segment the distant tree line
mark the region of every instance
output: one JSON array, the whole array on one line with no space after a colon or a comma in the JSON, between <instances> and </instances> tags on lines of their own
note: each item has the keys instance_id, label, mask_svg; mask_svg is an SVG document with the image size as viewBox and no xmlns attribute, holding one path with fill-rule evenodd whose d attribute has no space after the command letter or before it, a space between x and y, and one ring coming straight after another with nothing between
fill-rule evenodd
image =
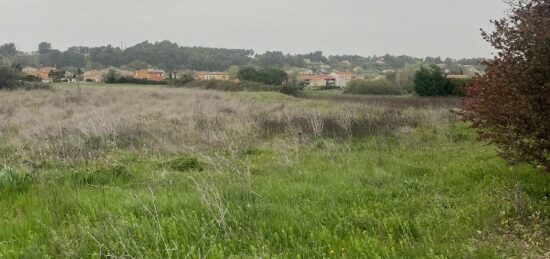
<instances>
[{"instance_id":1,"label":"distant tree line","mask_svg":"<svg viewBox=\"0 0 550 259\"><path fill-rule=\"evenodd\" d=\"M24 65L36 66L40 64L50 66L73 68L90 68L124 67L135 70L152 66L169 71L181 69L216 71L226 71L232 66L253 66L263 68L275 67L280 68L294 67L310 69L318 73L324 64L334 69L361 72L372 70L378 71L386 69L400 69L409 64L414 64L419 62L427 64L446 64L455 74L460 72L460 64L480 66L479 64L482 59L468 59L458 60L435 57L418 58L407 56L395 56L391 55L363 57L355 55L326 56L320 51L303 54L292 55L277 51L268 51L262 54L257 54L252 50L197 47L186 47L167 41L153 43L146 41L124 49L110 45L97 47L73 46L64 51L54 49L50 43L46 42L40 43L36 52L32 53L24 53L16 49L15 43L8 43L0 46L0 56L8 58L13 62Z\"/></svg>"},{"instance_id":2,"label":"distant tree line","mask_svg":"<svg viewBox=\"0 0 550 259\"><path fill-rule=\"evenodd\" d=\"M235 49L224 49L197 47L181 47L174 43L167 41L152 43L145 41L129 48L123 49L109 45L100 47L71 47L67 50L62 52L58 50L52 49L48 43L40 43L38 53L40 57L40 63L45 65L63 67L69 66L76 67L106 67L113 66L117 67L126 66L132 66L136 69L152 66L161 68L170 71L183 67L191 69L202 70L225 70L232 65L236 65L240 66L250 63L253 50Z\"/></svg>"}]
</instances>

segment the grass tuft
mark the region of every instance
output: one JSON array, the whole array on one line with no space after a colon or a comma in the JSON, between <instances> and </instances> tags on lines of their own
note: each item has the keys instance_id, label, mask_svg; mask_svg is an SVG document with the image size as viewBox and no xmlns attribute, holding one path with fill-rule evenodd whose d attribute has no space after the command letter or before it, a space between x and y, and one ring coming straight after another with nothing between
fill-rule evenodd
<instances>
[{"instance_id":1,"label":"grass tuft","mask_svg":"<svg viewBox=\"0 0 550 259\"><path fill-rule=\"evenodd\" d=\"M202 165L197 158L193 157L179 157L165 162L160 163L160 167L171 170L181 172L185 172L193 170L203 171L203 167Z\"/></svg>"}]
</instances>

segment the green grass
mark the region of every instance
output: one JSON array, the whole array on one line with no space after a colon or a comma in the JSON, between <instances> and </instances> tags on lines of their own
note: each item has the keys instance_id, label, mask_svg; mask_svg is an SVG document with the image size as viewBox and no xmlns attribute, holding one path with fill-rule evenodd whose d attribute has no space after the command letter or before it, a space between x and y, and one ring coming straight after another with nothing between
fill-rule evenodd
<instances>
[{"instance_id":1,"label":"green grass","mask_svg":"<svg viewBox=\"0 0 550 259\"><path fill-rule=\"evenodd\" d=\"M319 139L316 143L283 153L268 142L260 148L242 150L213 161L191 157L157 157L134 153L114 153L104 160L76 167L42 166L32 173L28 169L4 167L0 172L0 258L77 257L103 257L112 256L166 258L200 257L215 258L239 257L312 258L328 257L371 258L492 258L542 255L547 248L550 210L549 195L550 178L527 166L510 168L500 159L492 146L473 141L472 133L461 124L457 124L448 133L417 129L406 136L396 137L376 137L343 141Z\"/></svg>"}]
</instances>

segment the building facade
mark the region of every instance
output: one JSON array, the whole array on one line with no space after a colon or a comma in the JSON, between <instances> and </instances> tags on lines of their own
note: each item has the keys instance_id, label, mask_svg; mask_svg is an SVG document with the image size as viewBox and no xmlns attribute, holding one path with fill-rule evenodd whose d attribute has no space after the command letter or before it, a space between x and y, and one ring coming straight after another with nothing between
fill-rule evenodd
<instances>
[{"instance_id":1,"label":"building facade","mask_svg":"<svg viewBox=\"0 0 550 259\"><path fill-rule=\"evenodd\" d=\"M102 71L96 70L90 70L83 73L82 78L85 82L102 82L103 78L103 74Z\"/></svg>"},{"instance_id":2,"label":"building facade","mask_svg":"<svg viewBox=\"0 0 550 259\"><path fill-rule=\"evenodd\" d=\"M306 86L314 88L321 88L325 87L334 86L336 85L336 78L330 75L298 75L298 80L304 84Z\"/></svg>"},{"instance_id":3,"label":"building facade","mask_svg":"<svg viewBox=\"0 0 550 259\"><path fill-rule=\"evenodd\" d=\"M165 79L165 75L164 71L160 70L152 69L142 69L134 72L134 77L140 79L154 81L161 81Z\"/></svg>"},{"instance_id":4,"label":"building facade","mask_svg":"<svg viewBox=\"0 0 550 259\"><path fill-rule=\"evenodd\" d=\"M204 72L200 71L202 72L194 72L193 74L193 78L196 80L222 80L224 81L229 80L229 74L224 72Z\"/></svg>"},{"instance_id":5,"label":"building facade","mask_svg":"<svg viewBox=\"0 0 550 259\"><path fill-rule=\"evenodd\" d=\"M342 88L346 87L348 83L352 80L353 80L353 74L349 72L342 72L338 71L330 74L330 76L334 77L335 79L335 86Z\"/></svg>"}]
</instances>

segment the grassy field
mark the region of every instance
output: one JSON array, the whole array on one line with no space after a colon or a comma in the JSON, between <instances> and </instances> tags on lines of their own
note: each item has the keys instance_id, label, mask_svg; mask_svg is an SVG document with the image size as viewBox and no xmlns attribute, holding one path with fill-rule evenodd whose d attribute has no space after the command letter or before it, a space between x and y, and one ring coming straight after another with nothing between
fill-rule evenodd
<instances>
[{"instance_id":1,"label":"grassy field","mask_svg":"<svg viewBox=\"0 0 550 259\"><path fill-rule=\"evenodd\" d=\"M402 97L351 97L338 94L310 94L302 99L271 92L222 92L154 87L102 86L88 85L79 89L56 86L52 91L0 91L0 258L72 258L76 257L171 258L455 258L550 258L550 177L528 166L507 166L492 145L475 141L475 133L448 110L457 106L458 99Z\"/></svg>"}]
</instances>

